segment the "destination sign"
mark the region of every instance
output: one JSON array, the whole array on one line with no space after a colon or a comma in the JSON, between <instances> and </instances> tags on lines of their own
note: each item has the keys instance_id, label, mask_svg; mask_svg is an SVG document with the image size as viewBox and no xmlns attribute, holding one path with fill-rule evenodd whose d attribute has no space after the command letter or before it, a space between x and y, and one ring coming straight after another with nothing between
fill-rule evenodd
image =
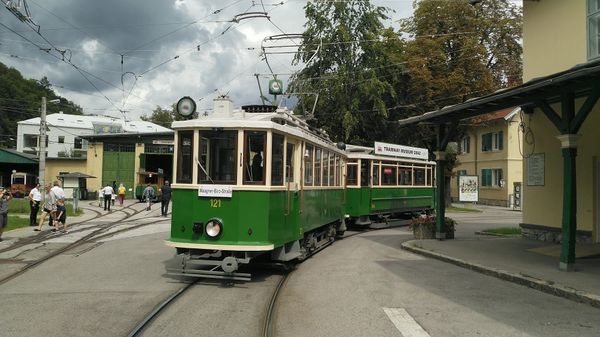
<instances>
[{"instance_id":1,"label":"destination sign","mask_svg":"<svg viewBox=\"0 0 600 337\"><path fill-rule=\"evenodd\" d=\"M232 198L232 190L231 186L223 185L201 185L198 189L198 196L201 197Z\"/></svg>"},{"instance_id":2,"label":"destination sign","mask_svg":"<svg viewBox=\"0 0 600 337\"><path fill-rule=\"evenodd\" d=\"M386 143L380 142L375 142L374 147L375 154L401 157L428 160L429 156L428 150L424 148L419 148Z\"/></svg>"}]
</instances>

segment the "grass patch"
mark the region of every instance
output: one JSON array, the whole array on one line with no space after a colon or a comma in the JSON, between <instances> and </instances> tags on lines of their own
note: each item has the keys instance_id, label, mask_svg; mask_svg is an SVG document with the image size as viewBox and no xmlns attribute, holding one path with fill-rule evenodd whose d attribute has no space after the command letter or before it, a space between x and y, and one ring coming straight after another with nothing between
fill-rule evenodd
<instances>
[{"instance_id":1,"label":"grass patch","mask_svg":"<svg viewBox=\"0 0 600 337\"><path fill-rule=\"evenodd\" d=\"M12 214L19 214L30 215L30 208L29 199L24 198L20 199L13 198L9 202L9 206L8 211L9 215ZM66 206L67 212L67 216L72 216L76 217L83 214L83 210L80 208L75 212L74 212L72 203L67 201ZM42 212L42 207L40 207L40 212L38 215Z\"/></svg>"},{"instance_id":2,"label":"grass patch","mask_svg":"<svg viewBox=\"0 0 600 337\"><path fill-rule=\"evenodd\" d=\"M476 209L472 208L454 207L448 207L447 206L446 211L451 212L467 212L476 213L480 213L483 211Z\"/></svg>"},{"instance_id":3,"label":"grass patch","mask_svg":"<svg viewBox=\"0 0 600 337\"><path fill-rule=\"evenodd\" d=\"M29 225L29 218L22 217L14 215L8 214L8 225L5 229L5 231L7 231L23 227L28 227Z\"/></svg>"},{"instance_id":4,"label":"grass patch","mask_svg":"<svg viewBox=\"0 0 600 337\"><path fill-rule=\"evenodd\" d=\"M515 227L503 227L501 228L496 228L488 229L481 231L484 233L502 235L521 235L521 228Z\"/></svg>"}]
</instances>

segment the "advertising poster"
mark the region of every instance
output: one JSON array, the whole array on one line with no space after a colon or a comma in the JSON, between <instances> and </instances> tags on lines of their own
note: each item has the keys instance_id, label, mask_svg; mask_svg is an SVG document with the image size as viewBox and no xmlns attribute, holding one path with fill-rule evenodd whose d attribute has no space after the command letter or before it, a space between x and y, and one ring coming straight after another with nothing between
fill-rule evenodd
<instances>
[{"instance_id":1,"label":"advertising poster","mask_svg":"<svg viewBox=\"0 0 600 337\"><path fill-rule=\"evenodd\" d=\"M459 181L459 202L478 202L478 176L473 176L463 175L458 177Z\"/></svg>"}]
</instances>

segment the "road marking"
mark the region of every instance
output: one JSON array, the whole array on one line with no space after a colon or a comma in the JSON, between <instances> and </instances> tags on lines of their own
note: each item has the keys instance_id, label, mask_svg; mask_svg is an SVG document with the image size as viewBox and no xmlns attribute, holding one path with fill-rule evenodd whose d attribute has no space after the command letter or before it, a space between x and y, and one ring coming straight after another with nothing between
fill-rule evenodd
<instances>
[{"instance_id":1,"label":"road marking","mask_svg":"<svg viewBox=\"0 0 600 337\"><path fill-rule=\"evenodd\" d=\"M401 333L405 337L431 337L412 317L405 309L401 308L382 308L395 326Z\"/></svg>"}]
</instances>

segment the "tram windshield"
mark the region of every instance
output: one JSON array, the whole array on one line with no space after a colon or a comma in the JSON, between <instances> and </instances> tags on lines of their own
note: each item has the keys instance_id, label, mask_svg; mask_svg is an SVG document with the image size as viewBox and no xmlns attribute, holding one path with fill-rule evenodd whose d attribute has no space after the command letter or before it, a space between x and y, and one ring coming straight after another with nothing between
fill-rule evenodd
<instances>
[{"instance_id":1,"label":"tram windshield","mask_svg":"<svg viewBox=\"0 0 600 337\"><path fill-rule=\"evenodd\" d=\"M236 184L237 150L237 131L216 131L200 130L200 143L198 157L199 164L202 166L198 168L198 181L201 183L213 183Z\"/></svg>"}]
</instances>

